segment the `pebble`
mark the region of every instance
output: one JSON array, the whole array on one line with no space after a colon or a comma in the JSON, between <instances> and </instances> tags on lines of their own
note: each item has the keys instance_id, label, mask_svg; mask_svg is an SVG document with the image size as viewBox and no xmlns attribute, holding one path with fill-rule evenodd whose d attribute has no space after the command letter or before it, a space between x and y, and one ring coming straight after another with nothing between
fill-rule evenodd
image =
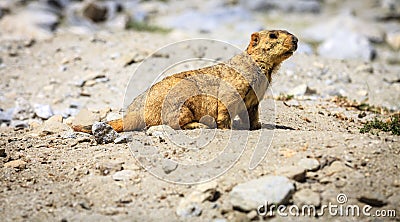
<instances>
[{"instance_id":1,"label":"pebble","mask_svg":"<svg viewBox=\"0 0 400 222\"><path fill-rule=\"evenodd\" d=\"M280 168L279 168L276 173L278 175L280 175L288 177L290 179L292 179L299 182L304 182L305 180L306 172L305 168L304 168L300 166L285 166Z\"/></svg>"},{"instance_id":2,"label":"pebble","mask_svg":"<svg viewBox=\"0 0 400 222\"><path fill-rule=\"evenodd\" d=\"M7 157L7 154L5 148L0 148L0 157L4 157L2 158Z\"/></svg>"},{"instance_id":3,"label":"pebble","mask_svg":"<svg viewBox=\"0 0 400 222\"><path fill-rule=\"evenodd\" d=\"M23 169L26 168L26 164L27 164L26 162L20 159L16 160L13 160L8 162L4 164L4 167Z\"/></svg>"},{"instance_id":4,"label":"pebble","mask_svg":"<svg viewBox=\"0 0 400 222\"><path fill-rule=\"evenodd\" d=\"M37 132L42 136L46 135L55 134L67 131L71 131L72 129L67 125L62 123L62 116L60 115L55 115L47 120L40 126L36 129L35 128L35 132Z\"/></svg>"},{"instance_id":5,"label":"pebble","mask_svg":"<svg viewBox=\"0 0 400 222\"><path fill-rule=\"evenodd\" d=\"M15 107L13 111L13 119L16 120L24 120L29 119L34 117L34 112L29 102L23 98L19 97L21 98L17 98L15 102Z\"/></svg>"},{"instance_id":6,"label":"pebble","mask_svg":"<svg viewBox=\"0 0 400 222\"><path fill-rule=\"evenodd\" d=\"M53 111L50 105L46 104L34 104L33 108L36 115L37 116L43 119L48 119L52 116L54 115Z\"/></svg>"},{"instance_id":7,"label":"pebble","mask_svg":"<svg viewBox=\"0 0 400 222\"><path fill-rule=\"evenodd\" d=\"M15 110L11 108L4 111L2 109L0 112L0 123L3 123L10 124L11 121L13 116L13 110Z\"/></svg>"},{"instance_id":8,"label":"pebble","mask_svg":"<svg viewBox=\"0 0 400 222\"><path fill-rule=\"evenodd\" d=\"M168 159L164 159L162 163L162 168L165 173L168 174L176 170L178 166L178 165L179 164L174 161Z\"/></svg>"},{"instance_id":9,"label":"pebble","mask_svg":"<svg viewBox=\"0 0 400 222\"><path fill-rule=\"evenodd\" d=\"M176 214L181 217L185 218L192 217L200 216L202 212L202 209L198 203L186 203L183 198L179 204L176 210Z\"/></svg>"},{"instance_id":10,"label":"pebble","mask_svg":"<svg viewBox=\"0 0 400 222\"><path fill-rule=\"evenodd\" d=\"M105 144L114 142L114 140L118 138L119 135L118 134L111 126L106 123L102 122L94 122L92 126L92 133L95 138L96 142L99 144Z\"/></svg>"},{"instance_id":11,"label":"pebble","mask_svg":"<svg viewBox=\"0 0 400 222\"><path fill-rule=\"evenodd\" d=\"M325 171L326 175L332 175L336 173L341 172L347 169L348 167L343 163L339 161L335 161L333 162L332 162L330 166L326 167Z\"/></svg>"},{"instance_id":12,"label":"pebble","mask_svg":"<svg viewBox=\"0 0 400 222\"><path fill-rule=\"evenodd\" d=\"M205 201L213 201L216 199L217 189L218 184L216 181L212 181L206 183L200 184L196 186L194 191L188 195L181 199L176 211L177 215L183 217L189 217L198 216L200 215L202 210L199 204Z\"/></svg>"},{"instance_id":13,"label":"pebble","mask_svg":"<svg viewBox=\"0 0 400 222\"><path fill-rule=\"evenodd\" d=\"M240 2L246 7L252 10L256 10L258 11L276 9L287 12L309 12L316 13L320 11L321 9L321 4L319 1L315 0L300 0L296 1L286 0L271 0L267 1L263 0L255 0L251 1L241 0Z\"/></svg>"},{"instance_id":14,"label":"pebble","mask_svg":"<svg viewBox=\"0 0 400 222\"><path fill-rule=\"evenodd\" d=\"M298 162L298 164L299 166L309 171L315 171L319 169L320 165L319 161L317 159L309 158L304 158L302 159Z\"/></svg>"},{"instance_id":15,"label":"pebble","mask_svg":"<svg viewBox=\"0 0 400 222\"><path fill-rule=\"evenodd\" d=\"M123 170L119 171L113 174L112 178L114 179L112 180L119 181L127 181L133 179L137 176L135 172L131 170Z\"/></svg>"},{"instance_id":16,"label":"pebble","mask_svg":"<svg viewBox=\"0 0 400 222\"><path fill-rule=\"evenodd\" d=\"M388 45L392 47L395 50L399 50L400 48L400 31L396 31L398 32L391 32L386 34L386 39L385 39Z\"/></svg>"},{"instance_id":17,"label":"pebble","mask_svg":"<svg viewBox=\"0 0 400 222\"><path fill-rule=\"evenodd\" d=\"M89 2L85 7L84 5L83 15L89 19L94 22L102 22L106 20L107 19L107 15L108 9L107 7L97 2Z\"/></svg>"},{"instance_id":18,"label":"pebble","mask_svg":"<svg viewBox=\"0 0 400 222\"><path fill-rule=\"evenodd\" d=\"M131 141L131 136L127 135L121 135L117 137L114 141L115 144L120 144L127 143Z\"/></svg>"},{"instance_id":19,"label":"pebble","mask_svg":"<svg viewBox=\"0 0 400 222\"><path fill-rule=\"evenodd\" d=\"M170 126L166 125L158 125L156 126L151 126L148 130L147 128L146 134L150 136L154 136L163 138L165 133L169 132L174 131Z\"/></svg>"},{"instance_id":20,"label":"pebble","mask_svg":"<svg viewBox=\"0 0 400 222\"><path fill-rule=\"evenodd\" d=\"M371 205L371 206L376 207L381 207L386 205L387 203L387 198L383 195L379 193L373 192L370 192L366 193L357 198L360 202Z\"/></svg>"},{"instance_id":21,"label":"pebble","mask_svg":"<svg viewBox=\"0 0 400 222\"><path fill-rule=\"evenodd\" d=\"M73 120L72 126L73 125L78 125L87 126L91 125L95 122L101 121L100 120L100 114L94 113L86 109L83 109L79 111L79 112L75 117Z\"/></svg>"},{"instance_id":22,"label":"pebble","mask_svg":"<svg viewBox=\"0 0 400 222\"><path fill-rule=\"evenodd\" d=\"M29 124L25 121L19 120L12 120L10 126L14 128L20 129L21 128L29 128Z\"/></svg>"},{"instance_id":23,"label":"pebble","mask_svg":"<svg viewBox=\"0 0 400 222\"><path fill-rule=\"evenodd\" d=\"M296 192L293 196L293 200L295 205L299 207L301 207L305 205L311 205L317 207L319 207L321 203L321 199L320 194L315 192L310 189L303 189L301 190Z\"/></svg>"},{"instance_id":24,"label":"pebble","mask_svg":"<svg viewBox=\"0 0 400 222\"><path fill-rule=\"evenodd\" d=\"M336 32L330 37L325 40L318 48L318 54L322 56L327 58L340 59L359 59L365 61L370 61L374 59L376 54L374 47L370 43L367 37L364 36L357 33L352 32L348 30L336 30Z\"/></svg>"},{"instance_id":25,"label":"pebble","mask_svg":"<svg viewBox=\"0 0 400 222\"><path fill-rule=\"evenodd\" d=\"M294 183L287 178L282 176L265 176L260 178L251 180L247 182L236 185L229 194L230 201L233 206L238 208L244 211L249 211L257 209L260 205L265 204L265 202L277 204L284 204L288 202L291 196L295 189Z\"/></svg>"},{"instance_id":26,"label":"pebble","mask_svg":"<svg viewBox=\"0 0 400 222\"><path fill-rule=\"evenodd\" d=\"M316 90L312 89L305 84L300 84L288 92L288 95L301 96L307 95L311 95L316 94Z\"/></svg>"}]
</instances>

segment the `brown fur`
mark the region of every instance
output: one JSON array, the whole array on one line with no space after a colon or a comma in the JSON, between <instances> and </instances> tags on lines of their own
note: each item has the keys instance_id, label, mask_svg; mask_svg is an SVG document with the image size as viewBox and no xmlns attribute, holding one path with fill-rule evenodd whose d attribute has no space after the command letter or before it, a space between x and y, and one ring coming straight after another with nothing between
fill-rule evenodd
<instances>
[{"instance_id":1,"label":"brown fur","mask_svg":"<svg viewBox=\"0 0 400 222\"><path fill-rule=\"evenodd\" d=\"M213 127L213 118L218 129L231 129L232 119L238 115L243 123L247 123L251 130L258 129L262 126L259 121L258 110L259 102L263 97L272 78L272 74L277 71L281 63L292 55L297 48L297 38L286 31L280 30L271 31L261 31L252 34L250 43L245 52L235 56L227 62L195 70L182 72L165 78L154 85L148 90L134 99L128 108L126 114L122 119L108 122L117 132L143 129L150 126L165 124L175 129L188 129L204 127ZM85 127L74 126L75 131Z\"/></svg>"}]
</instances>

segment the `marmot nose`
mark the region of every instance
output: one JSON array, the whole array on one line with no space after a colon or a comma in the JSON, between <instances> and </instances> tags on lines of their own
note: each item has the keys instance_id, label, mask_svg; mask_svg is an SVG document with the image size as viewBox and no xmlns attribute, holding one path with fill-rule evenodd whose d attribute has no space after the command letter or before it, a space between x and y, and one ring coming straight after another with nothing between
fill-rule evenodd
<instances>
[{"instance_id":1,"label":"marmot nose","mask_svg":"<svg viewBox=\"0 0 400 222\"><path fill-rule=\"evenodd\" d=\"M297 48L298 39L294 36L292 38L292 42L294 46L294 50L298 49Z\"/></svg>"}]
</instances>

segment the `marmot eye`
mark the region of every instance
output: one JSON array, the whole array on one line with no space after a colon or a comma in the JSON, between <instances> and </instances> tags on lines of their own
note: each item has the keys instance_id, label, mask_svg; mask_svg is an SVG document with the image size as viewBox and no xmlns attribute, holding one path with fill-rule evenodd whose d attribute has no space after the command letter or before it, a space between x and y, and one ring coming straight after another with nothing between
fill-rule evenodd
<instances>
[{"instance_id":1,"label":"marmot eye","mask_svg":"<svg viewBox=\"0 0 400 222\"><path fill-rule=\"evenodd\" d=\"M274 33L270 33L269 36L269 38L273 39L277 39L278 38L276 34Z\"/></svg>"}]
</instances>

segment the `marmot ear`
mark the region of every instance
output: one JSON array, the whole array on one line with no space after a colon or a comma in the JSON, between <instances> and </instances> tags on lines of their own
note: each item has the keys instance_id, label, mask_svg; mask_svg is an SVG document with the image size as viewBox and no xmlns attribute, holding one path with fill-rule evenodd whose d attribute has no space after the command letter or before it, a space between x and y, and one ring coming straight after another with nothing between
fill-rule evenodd
<instances>
[{"instance_id":1,"label":"marmot ear","mask_svg":"<svg viewBox=\"0 0 400 222\"><path fill-rule=\"evenodd\" d=\"M257 46L259 42L260 36L259 38L259 33L257 32L253 33L251 36L251 40L250 45L253 47Z\"/></svg>"},{"instance_id":2,"label":"marmot ear","mask_svg":"<svg viewBox=\"0 0 400 222\"><path fill-rule=\"evenodd\" d=\"M250 55L252 53L252 49L258 45L259 44L260 36L258 32L256 32L251 35L251 40L249 45L247 49L247 51Z\"/></svg>"}]
</instances>

